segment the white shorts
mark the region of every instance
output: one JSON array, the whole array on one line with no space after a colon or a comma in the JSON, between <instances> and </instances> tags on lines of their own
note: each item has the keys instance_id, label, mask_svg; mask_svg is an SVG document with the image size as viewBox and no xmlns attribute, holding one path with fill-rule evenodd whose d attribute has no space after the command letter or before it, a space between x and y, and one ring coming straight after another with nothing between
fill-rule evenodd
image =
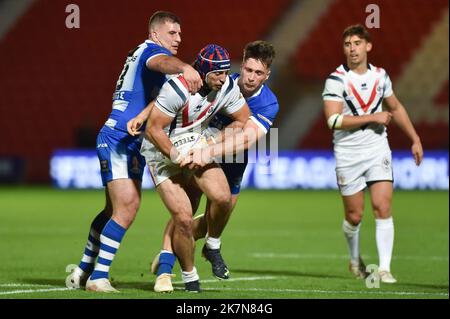
<instances>
[{"instance_id":1,"label":"white shorts","mask_svg":"<svg viewBox=\"0 0 450 319\"><path fill-rule=\"evenodd\" d=\"M150 172L151 177L156 187L163 182L168 179L179 174L183 174L186 180L192 177L193 172L186 168L181 168L166 157L148 140L144 138L141 148L141 155L144 156L145 160ZM171 137L171 140L177 148L178 151L183 154L187 154L190 148L201 147L207 145L206 139L202 135L195 133L185 133L177 136Z\"/></svg>"},{"instance_id":2,"label":"white shorts","mask_svg":"<svg viewBox=\"0 0 450 319\"><path fill-rule=\"evenodd\" d=\"M171 177L179 174L184 171L179 166L174 164L157 149L151 142L144 138L141 148L141 153L144 157L147 165L149 169L150 175L156 187L163 182Z\"/></svg>"},{"instance_id":3,"label":"white shorts","mask_svg":"<svg viewBox=\"0 0 450 319\"><path fill-rule=\"evenodd\" d=\"M340 191L343 196L349 196L365 189L368 183L378 181L393 181L392 160L391 150L387 144L380 148L367 151L335 152L336 164L336 171L337 181Z\"/></svg>"}]
</instances>

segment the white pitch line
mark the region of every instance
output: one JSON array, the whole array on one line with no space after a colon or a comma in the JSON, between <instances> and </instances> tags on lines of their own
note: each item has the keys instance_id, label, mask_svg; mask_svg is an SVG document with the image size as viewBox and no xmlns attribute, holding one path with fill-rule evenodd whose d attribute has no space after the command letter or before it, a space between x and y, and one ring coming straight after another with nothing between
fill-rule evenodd
<instances>
[{"instance_id":1,"label":"white pitch line","mask_svg":"<svg viewBox=\"0 0 450 319\"><path fill-rule=\"evenodd\" d=\"M21 290L17 290L2 292L0 292L0 295L21 294L31 293L48 292L57 291L61 291L72 290L68 288L48 288L46 289L37 289Z\"/></svg>"},{"instance_id":2,"label":"white pitch line","mask_svg":"<svg viewBox=\"0 0 450 319\"><path fill-rule=\"evenodd\" d=\"M204 291L210 291L225 290L229 291L256 292L288 293L307 293L330 294L350 294L373 295L413 295L422 296L426 295L441 296L449 296L449 293L419 292L388 291L359 291L331 290L320 290L310 289L312 290L304 289L277 289L255 288L228 288L222 287L220 288L200 288ZM184 288L179 287L175 287L176 290L184 290Z\"/></svg>"},{"instance_id":3,"label":"white pitch line","mask_svg":"<svg viewBox=\"0 0 450 319\"><path fill-rule=\"evenodd\" d=\"M15 283L9 283L5 284L0 284L0 287L54 287L54 286L46 284L33 284Z\"/></svg>"},{"instance_id":4,"label":"white pitch line","mask_svg":"<svg viewBox=\"0 0 450 319\"><path fill-rule=\"evenodd\" d=\"M304 259L348 259L349 257L348 255L328 254L309 254L287 253L251 253L250 256L256 258L281 258ZM444 261L448 261L449 257L447 256L403 256L393 256L393 259L414 260L425 260ZM361 257L370 258L375 258L374 256L364 255Z\"/></svg>"},{"instance_id":5,"label":"white pitch line","mask_svg":"<svg viewBox=\"0 0 450 319\"><path fill-rule=\"evenodd\" d=\"M212 279L208 280L204 280L200 279L200 282L203 283L212 283L225 282L244 281L266 280L278 279L282 279L286 277L274 276L262 276L260 277L246 277L230 278L226 280ZM172 282L175 284L182 284L185 282L181 281L176 281L178 282Z\"/></svg>"}]
</instances>

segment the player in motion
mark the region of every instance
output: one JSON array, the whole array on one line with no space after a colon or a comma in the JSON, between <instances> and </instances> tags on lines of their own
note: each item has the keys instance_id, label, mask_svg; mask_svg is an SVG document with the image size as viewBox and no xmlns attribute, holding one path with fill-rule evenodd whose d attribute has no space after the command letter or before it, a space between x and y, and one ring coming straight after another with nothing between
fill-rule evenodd
<instances>
[{"instance_id":1,"label":"player in motion","mask_svg":"<svg viewBox=\"0 0 450 319\"><path fill-rule=\"evenodd\" d=\"M373 212L376 223L376 242L379 259L379 275L382 282L389 283L396 283L390 267L394 240L394 226L391 209L393 186L392 157L387 138L386 129L392 118L412 142L411 149L416 165L420 165L423 157L423 151L420 139L413 126L404 107L394 94L391 81L386 71L367 62L367 57L372 48L370 33L361 25L352 25L345 29L343 35L343 47L346 63L340 66L327 78L322 96L324 101L324 111L329 128L333 130L337 180L344 204L345 216L343 223L343 231L348 244L350 255L350 272L359 279L367 276L365 266L360 256L359 243L359 233L364 207L364 188L369 188ZM386 111L381 110L383 99L386 103Z\"/></svg>"},{"instance_id":2,"label":"player in motion","mask_svg":"<svg viewBox=\"0 0 450 319\"><path fill-rule=\"evenodd\" d=\"M275 56L275 51L272 45L265 41L255 41L247 44L244 50L243 59L239 73L234 73L231 77L240 89L250 108L251 115L244 128L245 132L253 131L246 136L253 137L240 149L246 149L267 133L273 122L279 109L277 98L268 86L264 84L270 76L270 67ZM212 220L209 215L210 200L207 200L207 212L194 219L193 229L194 239L206 238L202 251L202 255L212 264L212 273L219 279L229 279L229 270L221 255L221 240L219 235L212 236L207 230L210 223L217 229L216 234L222 233L238 200L242 178L249 158L244 154L244 161L239 163L221 163L220 166L225 174L231 193L231 206L227 213ZM156 292L172 292L173 288L170 277L175 261L175 257L172 251L171 236L173 229L173 222L169 221L164 233L162 250L154 259L151 269L157 276L154 288ZM215 144L219 150L215 153L221 152L220 147L224 134L213 135L213 131L222 130L230 125L233 120L222 114L218 114L211 122L208 131L212 138L207 139L210 144ZM192 189L196 186L191 186L191 199L197 206L202 193Z\"/></svg>"},{"instance_id":3,"label":"player in motion","mask_svg":"<svg viewBox=\"0 0 450 319\"><path fill-rule=\"evenodd\" d=\"M120 76L113 96L112 111L107 121L100 131L97 138L97 152L100 163L102 180L105 187L106 204L104 208L94 219L91 225L88 240L79 266L67 277L66 282L67 287L78 289L85 286L86 290L104 292L118 292L109 282L109 269L125 233L132 223L139 208L141 197L141 184L145 162L140 152L141 143L142 139L137 136L130 136L127 132L127 122L141 112L151 100L155 98L166 79L166 74L175 74L182 73L190 92L196 92L202 85L202 81L199 75L192 67L173 56L177 53L181 40L180 19L170 12L158 11L152 15L149 21L149 39L144 42L129 52L122 72Z\"/></svg>"},{"instance_id":4,"label":"player in motion","mask_svg":"<svg viewBox=\"0 0 450 319\"><path fill-rule=\"evenodd\" d=\"M218 45L210 44L205 47L198 53L194 67L200 74L205 84L195 95L190 95L185 80L183 76L174 77L164 84L152 108L146 129L146 138L142 144L141 153L144 155L157 190L166 207L171 214L173 222L173 229L171 233L171 242L174 252L178 258L182 269L182 278L187 292L200 292L199 276L194 265L194 242L192 226L193 222L193 209L189 195L189 183L190 179L204 193L210 202L209 214L213 220L222 218L231 210L231 196L225 175L217 163L210 163L196 170L196 165L190 165L184 168L180 167L184 163L187 156L180 151L180 145L190 143L193 148L199 136L203 134L209 123L218 112L226 114L232 118L234 127L243 127L250 116L250 111L244 98L240 92L239 88L228 74L231 65L228 52ZM220 236L219 230L212 224L208 224L208 233L215 238ZM170 273L164 273L165 277L170 278Z\"/></svg>"}]
</instances>

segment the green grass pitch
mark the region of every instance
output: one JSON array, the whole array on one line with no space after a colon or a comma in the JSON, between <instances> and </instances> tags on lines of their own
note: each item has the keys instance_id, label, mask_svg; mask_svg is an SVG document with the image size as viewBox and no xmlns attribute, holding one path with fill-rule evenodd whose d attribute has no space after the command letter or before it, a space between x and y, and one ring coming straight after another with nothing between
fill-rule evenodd
<instances>
[{"instance_id":1,"label":"green grass pitch","mask_svg":"<svg viewBox=\"0 0 450 319\"><path fill-rule=\"evenodd\" d=\"M449 277L449 196L448 192L414 191L398 191L394 193L393 208L395 228L395 242L392 270L399 282L393 285L381 284L379 288L367 288L364 281L353 279L348 271L347 247L341 230L343 216L341 200L337 191L243 191L236 209L222 238L224 257L231 271L231 280L219 281L212 277L210 265L199 255L203 242L197 242L196 263L202 283L203 293L194 295L183 292L179 266L176 264L175 292L171 294L155 294L152 289L155 277L149 273L149 263L160 248L161 234L169 215L155 191L144 191L141 209L133 225L125 236L111 269L113 284L120 290L121 294L99 294L75 290L65 290L66 265L78 263L84 248L90 222L103 205L103 191L67 191L34 187L30 188L2 187L0 193L0 298L150 298L173 299L203 298L207 299L224 298L276 299L325 298L436 298L448 299ZM361 231L361 252L367 264L378 263L375 241L375 225L368 201Z\"/></svg>"}]
</instances>

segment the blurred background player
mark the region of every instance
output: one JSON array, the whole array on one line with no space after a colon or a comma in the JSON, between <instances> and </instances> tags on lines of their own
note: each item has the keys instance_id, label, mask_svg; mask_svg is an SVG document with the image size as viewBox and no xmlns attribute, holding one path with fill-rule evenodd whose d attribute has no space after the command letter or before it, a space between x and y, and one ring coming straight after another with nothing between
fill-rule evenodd
<instances>
[{"instance_id":1,"label":"blurred background player","mask_svg":"<svg viewBox=\"0 0 450 319\"><path fill-rule=\"evenodd\" d=\"M189 292L200 292L199 276L194 265L194 242L192 226L193 211L187 188L189 179L184 175L191 173L194 182L210 201L210 211L209 215L216 219L223 218L231 208L231 195L224 173L216 163L211 163L198 169L190 170L179 167L185 160L186 154L181 153L174 145L188 144L202 134L213 117L219 112L223 112L232 118L235 125L244 126L250 115L249 109L238 87L228 75L231 64L228 52L218 45L210 44L203 48L198 54L194 66L201 76L204 84L200 90L194 95L190 95L186 82L182 76L172 78L163 86L150 113L145 138L140 152L144 155L157 191L171 215L173 222L173 230L171 234L171 242L175 253L179 260L182 271L182 279L185 284L185 290ZM170 282L171 274L164 271L158 279ZM217 229L207 228L214 237L220 236ZM158 292L158 284L154 289Z\"/></svg>"},{"instance_id":2,"label":"blurred background player","mask_svg":"<svg viewBox=\"0 0 450 319\"><path fill-rule=\"evenodd\" d=\"M359 245L359 233L364 207L364 188L369 187L371 202L376 224L376 242L379 259L379 275L382 282L396 283L390 268L394 239L394 227L391 209L393 186L392 157L387 138L386 128L392 118L412 142L411 149L416 165L420 165L423 157L422 145L405 109L393 93L391 80L384 69L372 65L367 62L367 56L372 48L370 33L361 25L352 25L345 29L343 35L343 47L346 63L341 65L327 78L323 92L324 110L329 128L333 130L337 180L343 201L345 213L343 228L350 252L350 271L359 279L367 276L365 266L360 256ZM382 100L386 101L387 112L382 110Z\"/></svg>"},{"instance_id":3,"label":"blurred background player","mask_svg":"<svg viewBox=\"0 0 450 319\"><path fill-rule=\"evenodd\" d=\"M125 233L132 223L140 205L141 185L145 161L140 152L141 138L128 135L126 127L128 120L140 113L151 100L155 98L166 79L166 74L183 73L190 91L195 92L201 87L202 82L198 73L189 65L172 56L176 55L181 41L180 20L173 13L158 11L152 15L149 21L149 39L144 42L129 52L122 72L119 78L113 97L112 111L108 119L100 131L97 138L97 152L100 163L102 180L105 187L106 204L104 209L96 216L91 225L87 244L83 256L79 265L70 276L68 281L72 288L79 288L86 285L86 290L105 292L113 292L118 291L109 283L109 269ZM97 263L94 270L94 263L98 255Z\"/></svg>"},{"instance_id":4,"label":"blurred background player","mask_svg":"<svg viewBox=\"0 0 450 319\"><path fill-rule=\"evenodd\" d=\"M243 59L239 73L231 75L250 107L251 115L245 126L244 131L252 131L254 139L248 142L244 148L246 149L267 133L273 122L279 109L277 98L268 86L264 84L270 76L270 67L275 56L275 51L272 45L265 41L255 41L247 44L244 49ZM213 275L219 279L229 279L229 270L221 255L221 241L219 236L215 237L208 233L208 226L213 225L218 231L218 235L222 233L237 202L239 196L241 183L248 160L247 151L244 155L244 163L221 163L220 165L226 176L231 192L232 205L227 214L212 220L209 215L210 202L207 200L206 213L195 218L193 228L195 240L206 237L205 244L202 250L202 255L211 262ZM172 252L171 241L172 221L168 222L163 239L163 249L155 258L152 264L152 270L157 276L155 290L166 292L174 291L169 278L163 274L172 274L175 258ZM232 119L219 113L211 122L209 130L211 135L218 130L222 130L232 123ZM217 147L222 141L224 135L220 134L209 138L209 143L215 143ZM198 196L193 201L197 207L201 193L193 191L194 196Z\"/></svg>"}]
</instances>

